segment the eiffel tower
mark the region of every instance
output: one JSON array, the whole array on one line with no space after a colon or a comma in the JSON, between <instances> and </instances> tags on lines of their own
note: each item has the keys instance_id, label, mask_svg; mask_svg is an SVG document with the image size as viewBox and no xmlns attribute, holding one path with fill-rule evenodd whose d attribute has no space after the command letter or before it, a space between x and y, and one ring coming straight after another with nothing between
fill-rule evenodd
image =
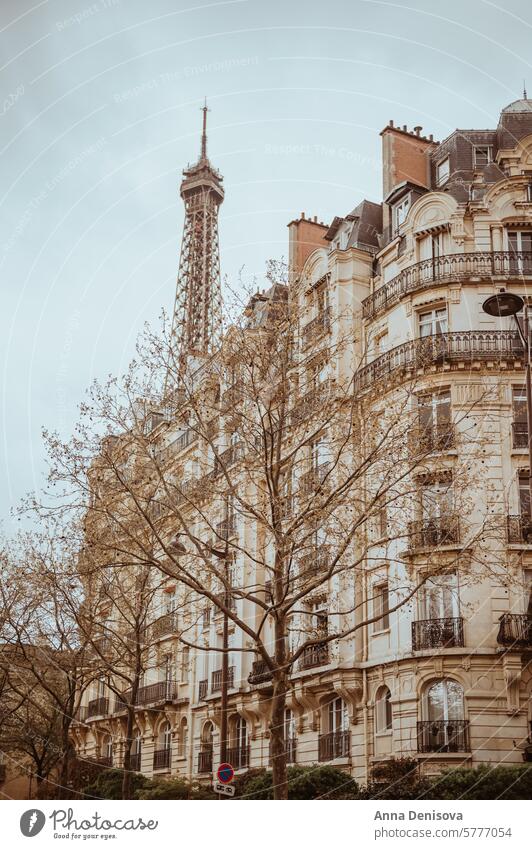
<instances>
[{"instance_id":1,"label":"eiffel tower","mask_svg":"<svg viewBox=\"0 0 532 849\"><path fill-rule=\"evenodd\" d=\"M207 155L207 104L203 108L203 124L200 157L196 164L187 167L184 171L180 191L185 207L185 219L183 232L172 327L172 338L173 354L177 359L179 372L182 376L191 359L202 359L216 349L221 338L222 310L218 229L218 209L224 198L223 177L211 164Z\"/></svg>"}]
</instances>

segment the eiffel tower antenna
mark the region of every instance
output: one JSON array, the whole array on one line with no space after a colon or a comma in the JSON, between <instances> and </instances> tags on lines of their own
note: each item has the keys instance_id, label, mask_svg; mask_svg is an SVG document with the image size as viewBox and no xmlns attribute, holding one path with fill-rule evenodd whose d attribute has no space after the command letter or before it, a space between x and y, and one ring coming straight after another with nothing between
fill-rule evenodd
<instances>
[{"instance_id":1,"label":"eiffel tower antenna","mask_svg":"<svg viewBox=\"0 0 532 849\"><path fill-rule=\"evenodd\" d=\"M183 374L191 358L198 358L212 353L219 345L221 336L222 310L218 226L218 210L224 199L223 177L211 164L207 156L207 104L206 99L202 108L203 116L200 156L197 163L184 169L180 191L185 207L185 217L173 315L171 340L173 361L179 363L179 373Z\"/></svg>"}]
</instances>

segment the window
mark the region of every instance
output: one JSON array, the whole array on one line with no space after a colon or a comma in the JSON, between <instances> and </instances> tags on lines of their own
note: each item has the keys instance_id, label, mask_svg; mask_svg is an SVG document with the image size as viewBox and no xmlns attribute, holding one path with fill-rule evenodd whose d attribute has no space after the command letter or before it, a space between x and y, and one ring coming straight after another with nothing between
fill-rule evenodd
<instances>
[{"instance_id":1,"label":"window","mask_svg":"<svg viewBox=\"0 0 532 849\"><path fill-rule=\"evenodd\" d=\"M420 446L423 450L443 450L452 444L451 423L451 399L450 390L444 390L437 392L418 396L418 415Z\"/></svg>"},{"instance_id":2,"label":"window","mask_svg":"<svg viewBox=\"0 0 532 849\"><path fill-rule=\"evenodd\" d=\"M512 398L513 420L512 426L513 434L513 448L526 448L528 444L527 404L526 399L526 391L525 387L517 386L512 387Z\"/></svg>"},{"instance_id":3,"label":"window","mask_svg":"<svg viewBox=\"0 0 532 849\"><path fill-rule=\"evenodd\" d=\"M459 683L450 679L443 679L432 684L428 690L426 696L426 701L427 719L430 721L435 721L464 720L464 700L463 689Z\"/></svg>"},{"instance_id":4,"label":"window","mask_svg":"<svg viewBox=\"0 0 532 849\"><path fill-rule=\"evenodd\" d=\"M419 334L421 338L429 336L442 334L447 332L448 325L447 306L430 310L419 314Z\"/></svg>"},{"instance_id":5,"label":"window","mask_svg":"<svg viewBox=\"0 0 532 849\"><path fill-rule=\"evenodd\" d=\"M523 517L529 519L530 511L529 474L521 472L519 475L519 497L520 515Z\"/></svg>"},{"instance_id":6,"label":"window","mask_svg":"<svg viewBox=\"0 0 532 849\"><path fill-rule=\"evenodd\" d=\"M181 682L188 682L189 678L190 651L189 646L185 646L182 650L181 663Z\"/></svg>"},{"instance_id":7,"label":"window","mask_svg":"<svg viewBox=\"0 0 532 849\"><path fill-rule=\"evenodd\" d=\"M310 624L312 634L319 638L325 638L328 634L328 613L325 600L322 599L315 602L310 605Z\"/></svg>"},{"instance_id":8,"label":"window","mask_svg":"<svg viewBox=\"0 0 532 849\"><path fill-rule=\"evenodd\" d=\"M482 167L488 165L492 160L492 150L491 146L474 146L474 165L477 167Z\"/></svg>"},{"instance_id":9,"label":"window","mask_svg":"<svg viewBox=\"0 0 532 849\"><path fill-rule=\"evenodd\" d=\"M331 460L330 448L325 436L322 436L311 444L311 465L313 470L316 471L327 466Z\"/></svg>"},{"instance_id":10,"label":"window","mask_svg":"<svg viewBox=\"0 0 532 849\"><path fill-rule=\"evenodd\" d=\"M209 607L205 607L202 612L202 625L203 629L207 629L209 627L210 623L210 609Z\"/></svg>"},{"instance_id":11,"label":"window","mask_svg":"<svg viewBox=\"0 0 532 849\"><path fill-rule=\"evenodd\" d=\"M453 513L453 506L452 479L443 479L424 484L421 488L421 504L422 516L424 520L438 519Z\"/></svg>"},{"instance_id":12,"label":"window","mask_svg":"<svg viewBox=\"0 0 532 849\"><path fill-rule=\"evenodd\" d=\"M392 714L391 693L388 687L384 686L378 690L376 698L376 708L375 712L376 724L376 733L389 733L392 729L392 723L393 719Z\"/></svg>"},{"instance_id":13,"label":"window","mask_svg":"<svg viewBox=\"0 0 532 849\"><path fill-rule=\"evenodd\" d=\"M448 181L450 174L450 165L449 156L436 165L436 181L438 187L444 184Z\"/></svg>"},{"instance_id":14,"label":"window","mask_svg":"<svg viewBox=\"0 0 532 849\"><path fill-rule=\"evenodd\" d=\"M372 589L373 609L373 616L378 617L373 623L373 632L376 633L385 630L389 628L389 590L387 581L383 581L373 585Z\"/></svg>"},{"instance_id":15,"label":"window","mask_svg":"<svg viewBox=\"0 0 532 849\"><path fill-rule=\"evenodd\" d=\"M532 183L529 183L526 188L526 201L530 203L531 201L532 203Z\"/></svg>"},{"instance_id":16,"label":"window","mask_svg":"<svg viewBox=\"0 0 532 849\"><path fill-rule=\"evenodd\" d=\"M328 704L327 711L327 721L329 733L341 733L349 730L349 721L347 708L342 698L338 697Z\"/></svg>"},{"instance_id":17,"label":"window","mask_svg":"<svg viewBox=\"0 0 532 849\"><path fill-rule=\"evenodd\" d=\"M235 748L242 750L246 749L247 745L247 725L245 720L241 716L237 716L234 726L234 744Z\"/></svg>"},{"instance_id":18,"label":"window","mask_svg":"<svg viewBox=\"0 0 532 849\"><path fill-rule=\"evenodd\" d=\"M317 314L321 315L327 311L329 306L328 290L326 282L317 287L315 296L316 300L316 304Z\"/></svg>"},{"instance_id":19,"label":"window","mask_svg":"<svg viewBox=\"0 0 532 849\"><path fill-rule=\"evenodd\" d=\"M159 734L159 741L160 747L167 751L171 749L172 737L171 727L169 722L165 722L161 727Z\"/></svg>"},{"instance_id":20,"label":"window","mask_svg":"<svg viewBox=\"0 0 532 849\"><path fill-rule=\"evenodd\" d=\"M180 723L179 729L178 744L178 756L185 759L188 745L188 729L187 720L184 716Z\"/></svg>"},{"instance_id":21,"label":"window","mask_svg":"<svg viewBox=\"0 0 532 849\"><path fill-rule=\"evenodd\" d=\"M420 615L422 620L430 620L446 618L455 618L459 616L459 603L458 582L456 573L452 573L447 575L440 575L429 579L425 584L421 592L420 605Z\"/></svg>"},{"instance_id":22,"label":"window","mask_svg":"<svg viewBox=\"0 0 532 849\"><path fill-rule=\"evenodd\" d=\"M393 207L393 230L395 234L406 219L410 206L410 195L408 195Z\"/></svg>"},{"instance_id":23,"label":"window","mask_svg":"<svg viewBox=\"0 0 532 849\"><path fill-rule=\"evenodd\" d=\"M508 231L507 235L509 248L510 252L518 254L523 252L530 253L532 250L532 230L525 230L521 231Z\"/></svg>"},{"instance_id":24,"label":"window","mask_svg":"<svg viewBox=\"0 0 532 849\"><path fill-rule=\"evenodd\" d=\"M168 614L174 612L176 609L176 592L175 587L165 589L163 600L163 613Z\"/></svg>"},{"instance_id":25,"label":"window","mask_svg":"<svg viewBox=\"0 0 532 849\"><path fill-rule=\"evenodd\" d=\"M106 739L104 749L104 756L111 764L113 755L113 746L112 737L108 736Z\"/></svg>"},{"instance_id":26,"label":"window","mask_svg":"<svg viewBox=\"0 0 532 849\"><path fill-rule=\"evenodd\" d=\"M142 735L140 730L136 729L133 740L132 747L132 754L137 756L140 758L141 753L142 749Z\"/></svg>"}]
</instances>

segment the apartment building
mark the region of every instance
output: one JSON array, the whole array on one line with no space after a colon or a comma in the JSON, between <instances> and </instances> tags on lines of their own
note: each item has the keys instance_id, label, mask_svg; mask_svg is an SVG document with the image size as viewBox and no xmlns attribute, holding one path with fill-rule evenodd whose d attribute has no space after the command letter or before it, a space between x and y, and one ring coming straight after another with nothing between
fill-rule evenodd
<instances>
[{"instance_id":1,"label":"apartment building","mask_svg":"<svg viewBox=\"0 0 532 849\"><path fill-rule=\"evenodd\" d=\"M350 583L349 574L331 576L327 590L308 596L309 612L298 619L297 632L330 633L335 609L362 610L368 624L342 639L311 643L291 671L284 732L288 760L297 764L334 763L365 782L374 763L390 758L416 757L427 774L454 765L517 763L529 757L532 714L530 655L532 648L532 536L528 520L528 449L523 346L513 320L490 317L481 307L487 297L507 288L525 298L532 273L532 101L525 98L502 109L497 129L456 130L442 142L391 123L382 131L383 201L365 201L327 225L303 214L289 224L289 282L256 295L248 309L249 327L262 325L275 302L291 304L298 321L294 325L299 418L291 418L294 429L323 402L331 385L349 385L354 398L378 415L395 404L404 386L409 385L408 407L420 425L416 435L430 457L427 468L413 470L415 495L401 514L404 532L387 534L387 515L366 543L363 568ZM141 686L137 693L132 767L148 774L210 780L219 762L222 618L218 609L196 598L193 611L183 609L180 585L170 577L161 578L152 600L154 622ZM271 674L263 659L254 654L247 635L230 620L229 760L237 770L270 766L269 726L272 690ZM223 385L211 389L210 408L217 411L218 452L214 458L208 438L157 413L149 429L160 451L177 458L181 494L202 491L207 503L218 457L237 474L246 457L236 427L232 432L227 403L238 404L239 383L227 376ZM255 571L267 560L268 538L247 514L218 492L204 533L235 542L230 585L246 588L233 602L241 620L255 621L258 612L249 599L249 587L259 585L267 592L268 576ZM123 705L104 677L89 688L73 732L80 755L121 766L125 733ZM326 473L327 449L318 437L309 447L313 481ZM316 528L314 566L327 549L327 532ZM398 597L422 575L426 575L407 605L398 605ZM467 493L458 499L453 486L467 467ZM200 372L207 376L213 360L204 360Z\"/></svg>"}]
</instances>

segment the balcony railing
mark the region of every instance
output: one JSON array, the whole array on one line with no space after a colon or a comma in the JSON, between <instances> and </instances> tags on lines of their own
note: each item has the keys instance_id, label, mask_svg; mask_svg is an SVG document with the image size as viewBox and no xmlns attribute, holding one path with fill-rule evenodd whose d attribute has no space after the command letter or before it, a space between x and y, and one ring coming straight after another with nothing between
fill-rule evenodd
<instances>
[{"instance_id":1,"label":"balcony railing","mask_svg":"<svg viewBox=\"0 0 532 849\"><path fill-rule=\"evenodd\" d=\"M441 618L422 620L412 622L412 647L413 651L428 649L439 648L464 647L463 622L462 617L446 617Z\"/></svg>"},{"instance_id":2,"label":"balcony railing","mask_svg":"<svg viewBox=\"0 0 532 849\"><path fill-rule=\"evenodd\" d=\"M141 766L141 752L130 753L130 770L136 772L140 772Z\"/></svg>"},{"instance_id":3,"label":"balcony railing","mask_svg":"<svg viewBox=\"0 0 532 849\"><path fill-rule=\"evenodd\" d=\"M454 363L489 362L524 358L523 347L517 331L465 331L438 334L409 341L386 352L367 365L359 368L355 376L355 391L363 391L382 380L437 364L441 365Z\"/></svg>"},{"instance_id":4,"label":"balcony railing","mask_svg":"<svg viewBox=\"0 0 532 849\"><path fill-rule=\"evenodd\" d=\"M524 449L528 448L528 427L526 422L512 422L512 447L515 449Z\"/></svg>"},{"instance_id":5,"label":"balcony railing","mask_svg":"<svg viewBox=\"0 0 532 849\"><path fill-rule=\"evenodd\" d=\"M199 681L199 689L198 696L199 700L202 700L206 698L208 691L208 679L204 679L204 680Z\"/></svg>"},{"instance_id":6,"label":"balcony railing","mask_svg":"<svg viewBox=\"0 0 532 849\"><path fill-rule=\"evenodd\" d=\"M331 321L330 309L328 308L318 313L318 315L304 326L302 330L302 345L304 349L311 345L318 337L325 333L330 331Z\"/></svg>"},{"instance_id":7,"label":"balcony railing","mask_svg":"<svg viewBox=\"0 0 532 849\"><path fill-rule=\"evenodd\" d=\"M245 452L243 442L239 442L230 446L219 454L215 461L215 466L213 474L215 478L221 476L224 472L224 470L230 468L238 462L243 459Z\"/></svg>"},{"instance_id":8,"label":"balcony railing","mask_svg":"<svg viewBox=\"0 0 532 849\"><path fill-rule=\"evenodd\" d=\"M507 539L509 544L532 544L532 523L527 515L511 515L507 517Z\"/></svg>"},{"instance_id":9,"label":"balcony railing","mask_svg":"<svg viewBox=\"0 0 532 849\"><path fill-rule=\"evenodd\" d=\"M221 691L222 687L222 669L212 671L211 684L211 692L213 693ZM228 688L230 689L234 687L234 673L235 669L234 666L228 667Z\"/></svg>"},{"instance_id":10,"label":"balcony railing","mask_svg":"<svg viewBox=\"0 0 532 849\"><path fill-rule=\"evenodd\" d=\"M532 614L518 614L506 613L501 616L499 622L499 630L497 640L499 644L507 646L526 647L524 648L532 647Z\"/></svg>"},{"instance_id":11,"label":"balcony railing","mask_svg":"<svg viewBox=\"0 0 532 849\"><path fill-rule=\"evenodd\" d=\"M141 705L168 702L176 700L178 695L178 687L176 681L162 681L139 688L137 695L136 704Z\"/></svg>"},{"instance_id":12,"label":"balcony railing","mask_svg":"<svg viewBox=\"0 0 532 849\"><path fill-rule=\"evenodd\" d=\"M452 515L447 515L411 522L409 524L410 549L413 550L449 545L457 545L460 541L460 533L459 520L458 516Z\"/></svg>"},{"instance_id":13,"label":"balcony railing","mask_svg":"<svg viewBox=\"0 0 532 849\"><path fill-rule=\"evenodd\" d=\"M318 742L318 758L320 762L331 761L340 758L348 758L350 755L350 731L335 731L323 735L319 735Z\"/></svg>"},{"instance_id":14,"label":"balcony railing","mask_svg":"<svg viewBox=\"0 0 532 849\"><path fill-rule=\"evenodd\" d=\"M435 283L453 282L473 277L490 278L494 276L512 278L532 275L532 253L528 252L517 253L516 252L478 252L453 254L424 260L408 267L379 288L362 302L364 319L372 319L400 300L406 295L418 290L429 287Z\"/></svg>"},{"instance_id":15,"label":"balcony railing","mask_svg":"<svg viewBox=\"0 0 532 849\"><path fill-rule=\"evenodd\" d=\"M178 624L177 619L177 614L173 612L162 615L154 622L152 628L152 633L154 638L157 638L176 633Z\"/></svg>"},{"instance_id":16,"label":"balcony railing","mask_svg":"<svg viewBox=\"0 0 532 849\"><path fill-rule=\"evenodd\" d=\"M299 559L298 570L298 577L307 579L316 577L324 573L329 569L331 562L331 554L328 547L325 545L318 549L307 555L303 556Z\"/></svg>"},{"instance_id":17,"label":"balcony railing","mask_svg":"<svg viewBox=\"0 0 532 849\"><path fill-rule=\"evenodd\" d=\"M303 395L303 397L295 402L291 417L292 424L296 426L316 413L331 397L331 382L327 380L315 386Z\"/></svg>"},{"instance_id":18,"label":"balcony railing","mask_svg":"<svg viewBox=\"0 0 532 849\"><path fill-rule=\"evenodd\" d=\"M248 677L248 683L251 685L257 685L269 682L272 680L272 674L264 660L257 660L253 662L251 674Z\"/></svg>"},{"instance_id":19,"label":"balcony railing","mask_svg":"<svg viewBox=\"0 0 532 849\"><path fill-rule=\"evenodd\" d=\"M107 755L109 756L102 756L97 758L97 763L101 766L108 767L112 767L113 763L113 759L111 755Z\"/></svg>"},{"instance_id":20,"label":"balcony railing","mask_svg":"<svg viewBox=\"0 0 532 849\"><path fill-rule=\"evenodd\" d=\"M409 433L411 449L415 452L429 453L436 452L443 452L451 450L455 447L455 431L454 424L450 422L445 422L447 423L435 426L423 427L416 427Z\"/></svg>"},{"instance_id":21,"label":"balcony railing","mask_svg":"<svg viewBox=\"0 0 532 849\"><path fill-rule=\"evenodd\" d=\"M157 749L155 750L153 756L153 770L162 770L170 768L171 760L171 748L165 747L167 748Z\"/></svg>"},{"instance_id":22,"label":"balcony railing","mask_svg":"<svg viewBox=\"0 0 532 849\"><path fill-rule=\"evenodd\" d=\"M299 668L303 670L328 664L329 662L329 648L328 643L318 643L305 647L299 663Z\"/></svg>"},{"instance_id":23,"label":"balcony railing","mask_svg":"<svg viewBox=\"0 0 532 849\"><path fill-rule=\"evenodd\" d=\"M250 753L249 744L243 746L229 747L227 750L227 760L232 766L236 770L249 768L249 755Z\"/></svg>"},{"instance_id":24,"label":"balcony railing","mask_svg":"<svg viewBox=\"0 0 532 849\"><path fill-rule=\"evenodd\" d=\"M465 720L451 720L425 721L417 722L418 740L418 753L439 753L466 752L470 751L469 732L469 722Z\"/></svg>"},{"instance_id":25,"label":"balcony railing","mask_svg":"<svg viewBox=\"0 0 532 849\"><path fill-rule=\"evenodd\" d=\"M222 539L226 540L236 536L237 530L237 526L236 515L233 515L216 524L215 528L217 536Z\"/></svg>"},{"instance_id":26,"label":"balcony railing","mask_svg":"<svg viewBox=\"0 0 532 849\"><path fill-rule=\"evenodd\" d=\"M295 736L292 736L284 739L285 746L285 750L286 762L290 764L296 763L297 739ZM269 764L272 764L272 747L270 741L269 750Z\"/></svg>"},{"instance_id":27,"label":"balcony railing","mask_svg":"<svg viewBox=\"0 0 532 849\"><path fill-rule=\"evenodd\" d=\"M198 753L198 773L212 773L213 765L213 751L212 746L203 750Z\"/></svg>"},{"instance_id":28,"label":"balcony railing","mask_svg":"<svg viewBox=\"0 0 532 849\"><path fill-rule=\"evenodd\" d=\"M315 466L301 477L299 481L299 492L303 495L307 495L317 490L319 486L323 484L330 472L331 468L331 464L328 462L323 462L320 464Z\"/></svg>"},{"instance_id":29,"label":"balcony railing","mask_svg":"<svg viewBox=\"0 0 532 849\"><path fill-rule=\"evenodd\" d=\"M102 716L106 716L109 712L109 699L104 697L100 697L92 700L88 703L87 712L87 717Z\"/></svg>"}]
</instances>

